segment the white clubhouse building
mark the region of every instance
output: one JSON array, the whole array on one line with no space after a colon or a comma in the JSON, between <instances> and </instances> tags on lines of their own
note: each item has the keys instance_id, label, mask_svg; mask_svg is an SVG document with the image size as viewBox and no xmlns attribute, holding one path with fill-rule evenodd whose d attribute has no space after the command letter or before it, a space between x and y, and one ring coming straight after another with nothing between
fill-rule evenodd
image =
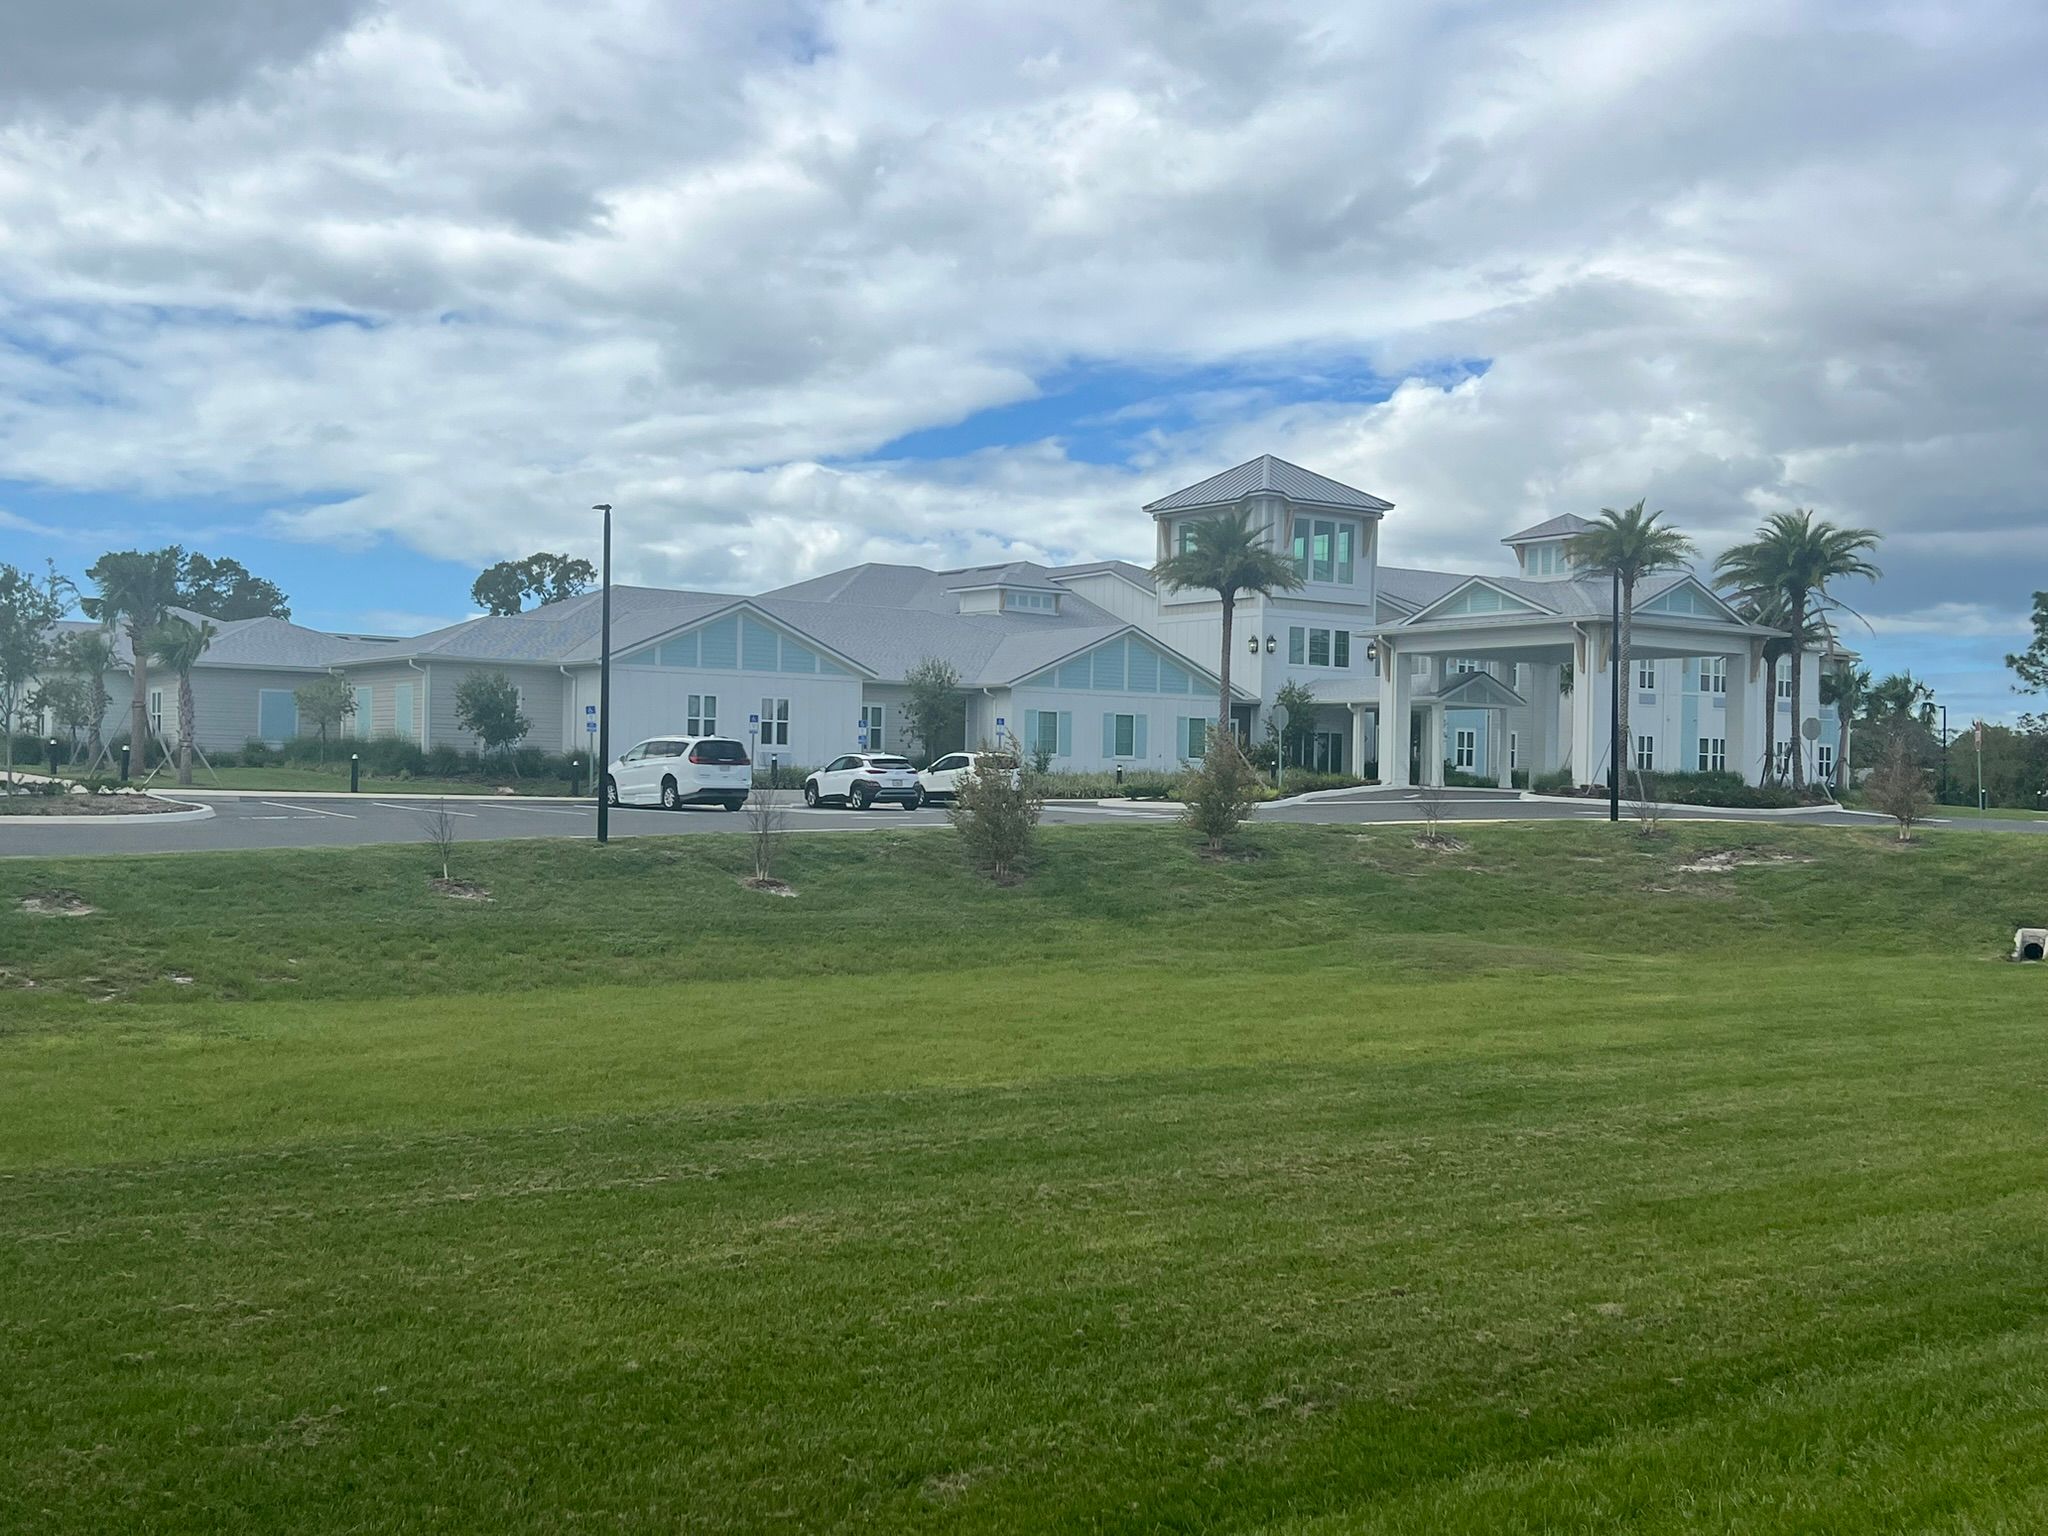
<instances>
[{"instance_id":1,"label":"white clubhouse building","mask_svg":"<svg viewBox=\"0 0 2048 1536\"><path fill-rule=\"evenodd\" d=\"M1164 591L1140 565L1110 561L1064 567L1019 562L951 571L868 563L754 596L627 587L613 592L613 750L655 733L753 736L758 758L814 766L859 745L902 749L906 674L927 657L948 662L963 682L966 745L1012 735L1062 770L1174 771L1200 750L1216 706L1221 617L1215 593ZM1179 546L1194 519L1245 508L1293 558L1305 584L1296 592L1241 599L1234 618L1233 724L1257 740L1282 685L1300 682L1317 698L1312 765L1393 783L1443 782L1449 771L1507 785L1515 771L1594 784L1607 775L1613 629L1608 578L1573 569L1565 549L1584 521L1566 515L1508 535L1500 574L1440 572L1382 565L1379 531L1392 503L1268 455L1147 504L1160 558ZM503 671L519 684L534 747L587 751L598 697L599 596L593 593L508 617L484 617L404 640L329 635L270 619L230 625L194 674L202 747L298 734L293 687L335 673L355 687L353 733L470 749L477 743L455 720L455 689L472 670ZM1693 575L1647 577L1635 590L1629 764L1658 772L1728 769L1756 782L1764 771L1766 710L1774 710L1781 754L1796 743L1813 778L1833 777L1834 712L1818 707L1820 655L1799 658L1812 730L1791 719L1789 659L1767 677L1762 648L1774 632L1747 622ZM124 677L113 676L109 735L126 727Z\"/></svg>"}]
</instances>

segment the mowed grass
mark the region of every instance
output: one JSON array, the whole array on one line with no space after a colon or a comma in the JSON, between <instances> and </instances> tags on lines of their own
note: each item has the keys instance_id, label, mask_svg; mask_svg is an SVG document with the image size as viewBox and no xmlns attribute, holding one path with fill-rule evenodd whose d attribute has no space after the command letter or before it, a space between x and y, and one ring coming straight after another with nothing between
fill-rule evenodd
<instances>
[{"instance_id":1,"label":"mowed grass","mask_svg":"<svg viewBox=\"0 0 2048 1536\"><path fill-rule=\"evenodd\" d=\"M460 846L455 873L492 889L488 906L433 896L420 848L0 866L0 1528L43 1530L801 1529L1419 1531L2036 1531L2048 1525L2048 969L1998 963L2015 925L2048 902L2048 841L1956 832L1897 849L1884 834L1685 825L1654 839L1582 824L1464 829L1462 851L1419 850L1410 829L1260 828L1222 865L1167 828L1054 829L1027 884L998 890L961 869L947 833L805 837L787 851L794 901L742 893L739 838ZM83 918L29 917L20 897L70 890L101 910ZM1737 868L1687 872L1703 854L1734 852Z\"/></svg>"},{"instance_id":2,"label":"mowed grass","mask_svg":"<svg viewBox=\"0 0 2048 1536\"><path fill-rule=\"evenodd\" d=\"M193 788L249 791L338 793L349 790L349 768L346 749L337 749L340 758L326 766L282 765L255 767L224 767L211 771L195 763ZM495 795L503 785L523 795L562 796L569 785L560 777L517 778L508 773L496 778L453 779L375 775L365 771L360 774L361 793L435 795L441 797ZM176 773L168 768L151 779L151 787L176 793ZM60 777L86 777L73 768L59 769Z\"/></svg>"}]
</instances>

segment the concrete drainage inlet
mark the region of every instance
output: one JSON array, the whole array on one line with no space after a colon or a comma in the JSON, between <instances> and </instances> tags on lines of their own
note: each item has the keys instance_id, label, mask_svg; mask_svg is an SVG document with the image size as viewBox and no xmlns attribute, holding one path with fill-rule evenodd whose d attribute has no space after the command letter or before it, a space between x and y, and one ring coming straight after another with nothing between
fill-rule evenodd
<instances>
[{"instance_id":1,"label":"concrete drainage inlet","mask_svg":"<svg viewBox=\"0 0 2048 1536\"><path fill-rule=\"evenodd\" d=\"M2038 962L2048 956L2048 928L2023 928L2016 931L2014 943L2014 960Z\"/></svg>"}]
</instances>

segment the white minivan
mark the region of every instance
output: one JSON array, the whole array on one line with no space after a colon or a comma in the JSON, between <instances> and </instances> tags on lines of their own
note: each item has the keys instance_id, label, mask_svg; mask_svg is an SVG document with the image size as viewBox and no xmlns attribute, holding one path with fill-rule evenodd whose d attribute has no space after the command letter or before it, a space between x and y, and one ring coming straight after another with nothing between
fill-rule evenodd
<instances>
[{"instance_id":1,"label":"white minivan","mask_svg":"<svg viewBox=\"0 0 2048 1536\"><path fill-rule=\"evenodd\" d=\"M691 805L722 805L729 811L739 811L745 804L752 789L752 768L745 745L725 737L656 737L637 743L609 766L603 791L611 805L656 806L672 810Z\"/></svg>"}]
</instances>

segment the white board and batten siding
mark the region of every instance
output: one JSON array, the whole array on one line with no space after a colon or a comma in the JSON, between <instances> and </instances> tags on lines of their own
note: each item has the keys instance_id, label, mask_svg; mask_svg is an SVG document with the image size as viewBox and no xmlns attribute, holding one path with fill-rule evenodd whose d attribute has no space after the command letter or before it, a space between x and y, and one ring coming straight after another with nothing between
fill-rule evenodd
<instances>
[{"instance_id":1,"label":"white board and batten siding","mask_svg":"<svg viewBox=\"0 0 2048 1536\"><path fill-rule=\"evenodd\" d=\"M791 766L818 766L857 747L863 700L862 679L809 642L751 614L724 614L653 644L616 656L612 671L611 749L614 755L648 737L714 734L749 743L759 761L775 758ZM582 727L583 705L597 703L598 680L595 667L578 668L575 689L567 696L573 729L588 743ZM783 700L789 705L785 741L781 727L750 726L750 715L767 715Z\"/></svg>"}]
</instances>

